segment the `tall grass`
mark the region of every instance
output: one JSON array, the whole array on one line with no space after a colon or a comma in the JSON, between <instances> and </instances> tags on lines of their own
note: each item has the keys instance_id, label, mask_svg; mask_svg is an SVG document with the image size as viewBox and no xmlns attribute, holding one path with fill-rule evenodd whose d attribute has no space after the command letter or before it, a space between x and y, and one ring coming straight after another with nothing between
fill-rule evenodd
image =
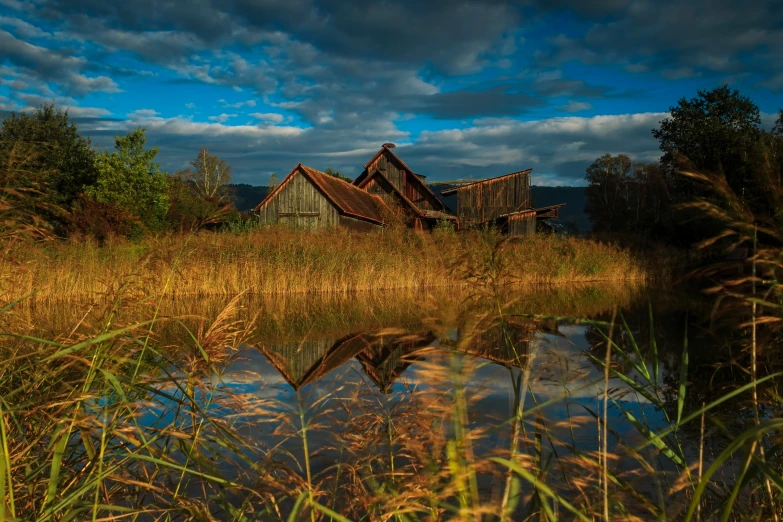
<instances>
[{"instance_id":1,"label":"tall grass","mask_svg":"<svg viewBox=\"0 0 783 522\"><path fill-rule=\"evenodd\" d=\"M69 325L44 333L36 323L52 303L8 302L0 311L0 520L364 520L368 521L471 520L477 521L558 520L775 520L783 508L783 478L780 361L774 343L780 339L780 249L774 226L750 220L727 219L727 231L752 244L749 272L726 279L724 272L713 272L733 334L726 349L736 378L714 398L694 385L693 331L685 315L677 352L660 344L650 308L646 337L630 326L621 307L550 292L541 304L506 292L513 283L599 277L638 265L620 263L622 255L601 257L612 248L592 243L546 238L518 241L491 235L433 235L352 236L338 232L315 235L272 228L266 235L197 235L188 240L158 239L152 248L124 242L92 249L98 261L85 261L86 272L104 283L74 283L78 258L84 261L85 245L27 246L12 252L18 267L25 266L42 278L44 297L72 297L108 291L117 297L99 310L68 318ZM311 295L307 318L287 333L278 331L289 316L282 305L279 320L240 291L266 293L321 290L324 294L372 287L404 265L403 289L442 284L464 287L465 292L413 293L387 316L373 318L388 336L422 329L438 342L403 354L397 365L410 367L391 394L382 393L348 368L334 389L311 385L293 392L248 371L230 370L248 347L299 335L301 350L319 328L327 334L353 328L351 304L333 318L321 312ZM578 360L563 355L561 338L536 336L532 329L566 313L599 316L577 322L590 333ZM232 296L202 316L164 297L214 294ZM497 414L498 389L510 394L508 412ZM287 276L296 258L310 279ZM231 277L211 276L216 267L235 267ZM492 350L505 354L501 365L485 362ZM9 296L37 286L32 278L27 286L4 289ZM372 299L353 306L372 309ZM70 269L57 272L55 258ZM42 254L38 268L30 252ZM665 364L678 370L662 375ZM281 278L264 287L271 274ZM374 275L359 277L360 267Z\"/></svg>"},{"instance_id":2,"label":"tall grass","mask_svg":"<svg viewBox=\"0 0 783 522\"><path fill-rule=\"evenodd\" d=\"M10 301L35 290L38 298L55 299L84 298L115 291L121 282L133 281L143 295L175 297L220 295L231 296L244 292L277 294L292 293L340 293L371 290L412 289L440 286L464 286L470 283L461 277L463 270L474 270L487 262L491 252L499 252L508 268L501 284L641 280L661 272L627 252L609 245L576 238L534 237L510 241L490 232L461 234L441 233L423 234L406 231L387 231L369 234L352 234L339 230L313 232L276 227L270 227L239 234L202 232L189 236L171 236L145 239L141 243L115 239L101 246L91 242L26 243L7 253L0 265L0 295ZM503 243L502 249L495 249L496 243Z\"/></svg>"},{"instance_id":3,"label":"tall grass","mask_svg":"<svg viewBox=\"0 0 783 522\"><path fill-rule=\"evenodd\" d=\"M512 299L493 284L478 283L455 310L421 294L412 296L427 313L426 324L442 344L405 355L412 360L409 385L387 396L345 373L344 385L327 391L315 386L296 391L291 401L281 401L273 385L263 385L263 375L228 374L226 365L241 355L243 343L264 342L253 338L257 313L268 313L238 296L199 319L188 308L169 309L134 298L133 290L90 319L75 318L60 336L34 337L36 316L21 303L8 305L1 313L3 362L0 379L3 517L14 520L120 519L153 520L585 520L674 520L728 518L766 521L777 509L780 469L775 446L764 435L780 428L777 418L764 418L743 432L724 431L711 412L774 381L775 375L762 376L703 406L687 409L687 345L683 345L681 378L673 388L661 382L655 337L645 344L618 313L614 322L582 321L604 340L584 354L599 371L591 373L521 332L536 306ZM486 362L462 355L487 342L516 354L505 370L508 381L479 379ZM708 419L708 440L724 433L727 438L704 451L703 473L695 473L701 462L688 429ZM512 395L509 417L489 417L484 406L497 385L507 386ZM471 272L476 281L490 282L502 275L502 267L486 265L486 274ZM411 300L404 300L393 317L407 324ZM588 387L595 398L592 406L573 397ZM759 503L765 493L764 477L769 477L775 498ZM586 434L601 432L601 444L584 444ZM751 450L764 443L768 450L763 461ZM456 319L462 332L455 342L449 335ZM605 303L592 309L596 314L612 311ZM257 390L244 387L246 381L261 382ZM650 417L656 409L665 413L662 421Z\"/></svg>"}]
</instances>

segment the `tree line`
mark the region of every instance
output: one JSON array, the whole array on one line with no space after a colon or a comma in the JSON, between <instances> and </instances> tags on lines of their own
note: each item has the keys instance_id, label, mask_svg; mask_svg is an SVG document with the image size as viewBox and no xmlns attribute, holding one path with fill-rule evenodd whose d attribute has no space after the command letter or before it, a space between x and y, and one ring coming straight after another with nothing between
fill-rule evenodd
<instances>
[{"instance_id":1,"label":"tree line","mask_svg":"<svg viewBox=\"0 0 783 522\"><path fill-rule=\"evenodd\" d=\"M230 188L233 167L203 146L186 169L170 174L162 171L156 161L158 147L148 147L145 128L138 128L114 139L114 151L99 151L88 137L81 135L68 113L50 104L28 112L12 113L0 123L0 239L11 237L49 237L90 236L102 241L111 236L138 237L151 233L191 231L247 218L236 210ZM338 172L327 168L331 175L345 178Z\"/></svg>"},{"instance_id":2,"label":"tree line","mask_svg":"<svg viewBox=\"0 0 783 522\"><path fill-rule=\"evenodd\" d=\"M746 97L725 85L711 90L700 90L693 99L682 98L670 109L669 114L652 133L658 141L662 155L658 163L635 163L625 154L600 156L586 170L586 210L596 234L634 241L656 242L685 247L721 234L726 219L704 219L706 207L715 218L744 213L759 222L780 222L783 205L783 109L771 130L762 129L759 107Z\"/></svg>"}]
</instances>

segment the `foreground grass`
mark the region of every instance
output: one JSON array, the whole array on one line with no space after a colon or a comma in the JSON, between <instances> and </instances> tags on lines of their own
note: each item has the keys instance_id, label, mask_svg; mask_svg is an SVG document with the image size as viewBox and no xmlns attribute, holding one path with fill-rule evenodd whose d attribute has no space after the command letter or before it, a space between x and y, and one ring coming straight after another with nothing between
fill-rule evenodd
<instances>
[{"instance_id":1,"label":"foreground grass","mask_svg":"<svg viewBox=\"0 0 783 522\"><path fill-rule=\"evenodd\" d=\"M775 415L730 433L712 413L731 401L750 399L754 390L775 401L774 374L743 384L710 403L687 407L687 342L679 356L685 369L678 382L663 386L657 374L660 364L654 341L636 340L617 313L615 322L585 321L603 340L584 353L603 377L586 378L583 368L515 335L524 309L496 294L490 286L477 286L462 310L468 313L457 340L450 337L456 312L448 307L430 312L426 325L441 341L441 346L410 353L414 386L386 396L367 386L326 391L316 386L295 392L293 401L281 401L274 385L264 386L262 375L227 374L226 365L252 337L257 321L238 296L188 328L188 316L162 316L159 306L127 297L115 301L87 324L78 318L56 335L35 338L23 304L8 304L0 314L0 498L0 520L31 520L391 520L771 520L780 513L783 488L779 447L774 436L783 426ZM483 382L476 374L484 363L459 354L472 352L471 345L491 341L498 350L518 354L504 381ZM482 402L494 385L508 388L513 407L505 418L488 418ZM569 395L589 385L603 392L587 404ZM554 398L539 396L543 386L562 380L562 395ZM406 312L395 307L391 315L407 324ZM550 408L563 401L567 404L552 417ZM645 417L658 410L664 421ZM260 383L257 389L242 386L246 381Z\"/></svg>"},{"instance_id":2,"label":"foreground grass","mask_svg":"<svg viewBox=\"0 0 783 522\"><path fill-rule=\"evenodd\" d=\"M441 286L463 286L475 283L475 274L485 274L487 265L501 266L502 275L496 282L503 285L508 284L642 280L660 274L660 259L655 267L614 246L583 239L542 236L510 240L489 232L420 234L407 231L387 231L369 234L352 234L339 230L312 232L272 227L241 234L203 232L189 236L168 236L135 242L116 240L99 247L93 243L74 241L20 244L5 253L0 269L0 295L9 301L31 292L44 299L72 299L116 292L118 282L132 281L143 295L175 297L221 295L232 296L242 292L274 294L311 292L316 293L338 293L373 290L412 289Z\"/></svg>"}]
</instances>

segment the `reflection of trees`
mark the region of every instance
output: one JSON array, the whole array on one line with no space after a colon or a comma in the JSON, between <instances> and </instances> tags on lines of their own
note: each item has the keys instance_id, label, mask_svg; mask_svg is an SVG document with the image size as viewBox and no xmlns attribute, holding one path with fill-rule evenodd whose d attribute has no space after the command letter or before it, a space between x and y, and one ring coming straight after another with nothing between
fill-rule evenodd
<instances>
[{"instance_id":1,"label":"reflection of trees","mask_svg":"<svg viewBox=\"0 0 783 522\"><path fill-rule=\"evenodd\" d=\"M702 403L710 403L730 390L749 382L747 373L742 371L736 362L739 352L731 347L737 342L728 331L718 330L711 322L711 308L700 306L692 302L653 303L653 323L651 327L649 309L644 307L623 311L622 317L618 314L612 337L615 344L622 353L612 353L613 368L633 378L633 370L629 360L637 360L633 344L634 342L649 368L656 356L659 363L659 393L663 406L671 418L676 417L681 363L685 337L686 319L688 323L688 383L684 406L685 415L702 407ZM600 360L604 358L606 343L602 333L608 333L608 327L589 325L584 332L589 351ZM711 414L724 418L724 423L741 422L742 396L719 405ZM605 314L594 319L608 322L612 316ZM699 430L695 424L684 428ZM622 318L627 322L627 329L623 326ZM655 350L651 343L655 339Z\"/></svg>"}]
</instances>

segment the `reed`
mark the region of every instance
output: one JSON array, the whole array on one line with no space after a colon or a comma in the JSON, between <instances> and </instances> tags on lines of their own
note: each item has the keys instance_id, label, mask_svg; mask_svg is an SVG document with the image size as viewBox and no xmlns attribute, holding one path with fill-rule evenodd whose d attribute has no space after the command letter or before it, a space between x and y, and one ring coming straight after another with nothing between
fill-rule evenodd
<instances>
[{"instance_id":1,"label":"reed","mask_svg":"<svg viewBox=\"0 0 783 522\"><path fill-rule=\"evenodd\" d=\"M661 271L628 252L607 244L576 238L542 237L508 240L491 232L422 234L408 231L389 231L367 234L353 234L340 230L314 232L277 227L267 227L239 234L203 232L187 236L169 236L145 239L139 243L114 238L101 246L89 240L21 244L6 252L0 266L0 296L10 301L34 291L42 299L92 298L98 295L116 292L119 285L131 283L140 295L173 297L222 295L231 296L246 292L258 294L317 293L343 293L359 291L469 286L471 282L464 272L480 270L494 251L509 268L499 285L574 282L643 280L662 275Z\"/></svg>"}]
</instances>

